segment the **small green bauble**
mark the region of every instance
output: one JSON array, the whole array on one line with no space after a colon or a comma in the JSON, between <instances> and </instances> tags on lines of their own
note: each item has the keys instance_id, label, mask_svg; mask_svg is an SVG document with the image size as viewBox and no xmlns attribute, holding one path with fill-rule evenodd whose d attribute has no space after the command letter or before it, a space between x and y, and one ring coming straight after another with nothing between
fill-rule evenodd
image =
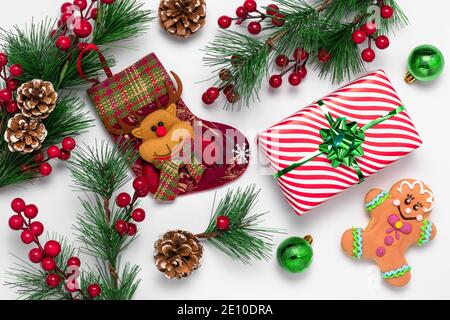
<instances>
[{"instance_id":1,"label":"small green bauble","mask_svg":"<svg viewBox=\"0 0 450 320\"><path fill-rule=\"evenodd\" d=\"M411 53L408 59L408 72L405 77L405 81L408 83L411 83L417 80L426 82L434 80L441 75L444 68L445 62L444 56L439 49L431 45L422 45L415 48Z\"/></svg>"},{"instance_id":2,"label":"small green bauble","mask_svg":"<svg viewBox=\"0 0 450 320\"><path fill-rule=\"evenodd\" d=\"M280 266L287 271L293 273L298 273L303 271L309 267L312 262L313 255L313 251L311 246L312 240L312 236L307 236L304 238L296 237L292 237L285 240L280 244L277 250L277 259Z\"/></svg>"}]
</instances>

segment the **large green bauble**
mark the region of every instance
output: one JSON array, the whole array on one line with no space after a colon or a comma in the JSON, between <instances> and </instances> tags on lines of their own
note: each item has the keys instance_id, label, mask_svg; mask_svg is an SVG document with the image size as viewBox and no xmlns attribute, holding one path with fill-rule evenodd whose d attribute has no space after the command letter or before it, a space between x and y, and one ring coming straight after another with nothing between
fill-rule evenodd
<instances>
[{"instance_id":1,"label":"large green bauble","mask_svg":"<svg viewBox=\"0 0 450 320\"><path fill-rule=\"evenodd\" d=\"M293 273L298 273L303 271L309 267L312 262L313 255L313 251L309 241L299 237L292 237L283 241L279 246L277 250L277 259L280 266L287 271Z\"/></svg>"},{"instance_id":2,"label":"large green bauble","mask_svg":"<svg viewBox=\"0 0 450 320\"><path fill-rule=\"evenodd\" d=\"M442 72L444 68L445 62L444 56L439 49L431 45L422 45L415 48L411 53L408 59L408 70L411 75L416 79L420 81L431 81L439 77Z\"/></svg>"}]
</instances>

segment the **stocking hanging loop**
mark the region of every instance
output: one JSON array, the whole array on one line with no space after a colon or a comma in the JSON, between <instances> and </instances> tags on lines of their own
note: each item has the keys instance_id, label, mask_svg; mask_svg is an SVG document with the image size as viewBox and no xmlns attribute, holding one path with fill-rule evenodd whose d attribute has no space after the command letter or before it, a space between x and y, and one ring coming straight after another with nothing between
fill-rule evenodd
<instances>
[{"instance_id":1,"label":"stocking hanging loop","mask_svg":"<svg viewBox=\"0 0 450 320\"><path fill-rule=\"evenodd\" d=\"M98 47L94 44L89 44L85 46L85 47L81 52L78 57L77 62L77 70L80 76L85 80L94 83L94 85L96 85L100 83L99 79L95 78L88 78L86 74L84 73L82 64L83 60L83 59L88 52L93 51L97 52L98 54L101 65L108 78L110 78L114 75L108 65L107 61L105 57L100 51Z\"/></svg>"}]
</instances>

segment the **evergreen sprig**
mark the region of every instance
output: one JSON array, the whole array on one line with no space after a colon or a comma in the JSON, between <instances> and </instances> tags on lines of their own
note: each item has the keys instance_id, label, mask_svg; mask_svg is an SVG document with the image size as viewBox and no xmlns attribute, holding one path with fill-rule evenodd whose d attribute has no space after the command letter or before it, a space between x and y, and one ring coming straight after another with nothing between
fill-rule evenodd
<instances>
[{"instance_id":1,"label":"evergreen sprig","mask_svg":"<svg viewBox=\"0 0 450 320\"><path fill-rule=\"evenodd\" d=\"M235 191L229 190L226 195L219 203L216 209L213 208L213 213L211 217L209 225L205 232L197 237L206 239L216 247L234 259L242 261L244 263L249 264L252 258L259 260L265 259L266 260L270 259L273 246L272 239L273 234L282 232L277 229L260 227L259 225L266 213L251 213L257 199L259 192L253 184L243 189L239 188ZM224 216L229 217L230 225L228 230L222 231L217 228L217 217Z\"/></svg>"},{"instance_id":2,"label":"evergreen sprig","mask_svg":"<svg viewBox=\"0 0 450 320\"><path fill-rule=\"evenodd\" d=\"M139 2L136 0L119 0L110 5L100 4L99 7L99 11L94 32L93 42L98 45L103 45L125 40L129 40L143 33L148 29L148 25L153 19L151 10L144 10L143 7L144 3Z\"/></svg>"},{"instance_id":3,"label":"evergreen sprig","mask_svg":"<svg viewBox=\"0 0 450 320\"><path fill-rule=\"evenodd\" d=\"M60 142L65 137L77 135L82 133L87 129L92 126L92 120L85 109L85 105L78 97L65 95L61 97L58 101L55 109L44 122L48 133L47 137L43 144L43 149ZM32 169L37 167L33 159L34 154L26 155L15 152L11 152L8 148L6 141L2 138L0 142L0 188L29 180L40 176L37 170L23 170L24 166ZM2 127L0 132L4 133L5 127Z\"/></svg>"},{"instance_id":4,"label":"evergreen sprig","mask_svg":"<svg viewBox=\"0 0 450 320\"><path fill-rule=\"evenodd\" d=\"M358 46L352 40L352 33L363 25L370 16L369 8L374 5L381 5L381 1L375 2L371 0L324 0L320 1L290 0L273 0L280 7L275 16L266 16L264 29L266 34L255 39L233 31L222 32L204 49L205 53L204 61L206 66L214 67L213 73L217 74L219 70L224 69L231 71L232 78L222 81L218 80L216 84L222 89L226 86L232 85L235 93L241 99L236 103L238 111L243 105L247 106L257 98L263 81L275 65L275 58L279 55L285 55L290 57L296 48L303 48L310 53L309 63L314 64L319 70L320 78L330 78L333 83L340 83L350 79L355 75L365 71L365 64L362 60ZM388 34L407 25L408 21L406 17L395 0L383 0L384 5L390 5L394 10L394 16L389 19L382 19L377 34ZM319 52L324 49L331 54L331 59L326 62L319 62L317 57ZM280 19L277 15L282 15L283 25L279 27L269 23L273 18ZM224 108L233 108L228 101Z\"/></svg>"}]
</instances>

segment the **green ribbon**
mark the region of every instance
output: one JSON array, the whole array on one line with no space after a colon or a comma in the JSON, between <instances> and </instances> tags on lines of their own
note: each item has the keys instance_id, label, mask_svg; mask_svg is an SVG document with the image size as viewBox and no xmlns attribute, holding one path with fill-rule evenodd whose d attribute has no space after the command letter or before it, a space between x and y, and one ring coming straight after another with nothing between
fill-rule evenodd
<instances>
[{"instance_id":1,"label":"green ribbon","mask_svg":"<svg viewBox=\"0 0 450 320\"><path fill-rule=\"evenodd\" d=\"M327 120L330 125L328 129L324 128L319 131L324 143L319 145L319 150L302 159L302 161L294 163L275 174L275 178L279 178L321 155L326 154L333 168L345 165L354 169L360 181L364 182L364 176L355 158L365 155L362 146L365 140L365 131L389 119L405 110L405 106L401 106L391 111L384 116L378 118L359 128L358 123L354 121L348 123L345 117L338 118L335 120L329 112L325 114ZM325 104L320 100L317 104L322 107Z\"/></svg>"}]
</instances>

